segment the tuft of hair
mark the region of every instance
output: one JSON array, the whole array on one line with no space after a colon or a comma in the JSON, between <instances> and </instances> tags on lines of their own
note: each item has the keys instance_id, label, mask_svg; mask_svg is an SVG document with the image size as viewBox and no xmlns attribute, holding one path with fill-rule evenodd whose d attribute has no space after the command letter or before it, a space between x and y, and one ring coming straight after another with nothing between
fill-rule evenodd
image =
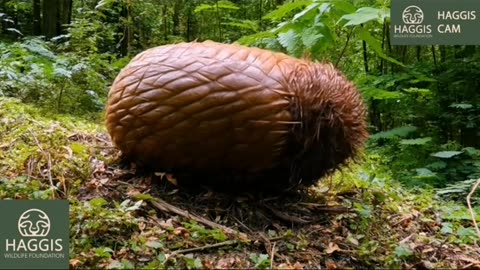
<instances>
[{"instance_id":1,"label":"tuft of hair","mask_svg":"<svg viewBox=\"0 0 480 270\"><path fill-rule=\"evenodd\" d=\"M289 109L296 120L302 123L294 126L292 131L293 137L289 146L290 163L291 171L290 182L294 184L300 182L305 185L311 185L321 178L331 174L351 160L357 160L359 153L368 137L366 118L367 111L358 89L339 71L330 64L306 63L298 66L292 75L290 83L294 89L296 96Z\"/></svg>"}]
</instances>

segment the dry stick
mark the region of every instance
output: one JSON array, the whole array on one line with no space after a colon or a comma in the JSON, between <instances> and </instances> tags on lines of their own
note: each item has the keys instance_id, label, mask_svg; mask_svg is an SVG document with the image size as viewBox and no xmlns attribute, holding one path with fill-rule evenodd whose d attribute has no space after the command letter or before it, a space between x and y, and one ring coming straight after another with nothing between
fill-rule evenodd
<instances>
[{"instance_id":1,"label":"dry stick","mask_svg":"<svg viewBox=\"0 0 480 270\"><path fill-rule=\"evenodd\" d=\"M320 211L331 212L335 212L342 213L351 211L353 212L352 210L346 207L340 206L328 206L323 204L311 203L300 202L298 204L306 206L314 207L315 210Z\"/></svg>"},{"instance_id":2,"label":"dry stick","mask_svg":"<svg viewBox=\"0 0 480 270\"><path fill-rule=\"evenodd\" d=\"M478 236L480 237L480 230L477 224L475 214L471 205L471 197L476 190L480 184L480 179L477 179L477 181L472 188L472 189L468 195L467 196L467 203L470 213L472 220L476 230Z\"/></svg>"},{"instance_id":3,"label":"dry stick","mask_svg":"<svg viewBox=\"0 0 480 270\"><path fill-rule=\"evenodd\" d=\"M207 249L221 247L233 245L238 243L238 241L236 240L229 240L227 241L226 241L218 243L206 245L198 247L191 248L179 250L176 250L171 253L170 256L174 256L175 255L188 253L197 251L201 251Z\"/></svg>"},{"instance_id":4,"label":"dry stick","mask_svg":"<svg viewBox=\"0 0 480 270\"><path fill-rule=\"evenodd\" d=\"M151 201L154 207L160 210L176 214L195 221L207 226L211 228L217 228L222 230L228 234L234 235L238 235L242 240L249 240L248 236L241 232L236 231L230 228L211 221L207 219L197 216L168 203L160 199L156 198L156 199Z\"/></svg>"},{"instance_id":5,"label":"dry stick","mask_svg":"<svg viewBox=\"0 0 480 270\"><path fill-rule=\"evenodd\" d=\"M33 132L30 131L30 133L35 141L40 150L43 155L47 157L47 167L48 165L47 172L47 176L49 181L52 188L57 189L54 184L51 172L52 168L51 156L50 153L46 152L37 138L33 133Z\"/></svg>"},{"instance_id":6,"label":"dry stick","mask_svg":"<svg viewBox=\"0 0 480 270\"><path fill-rule=\"evenodd\" d=\"M274 265L274 261L275 251L276 253L275 247L276 243L273 243L273 245L271 251L271 256L270 265L271 269L274 269L273 263Z\"/></svg>"},{"instance_id":7,"label":"dry stick","mask_svg":"<svg viewBox=\"0 0 480 270\"><path fill-rule=\"evenodd\" d=\"M52 172L52 163L51 156L49 152L47 152L47 160L48 168L47 173L48 179L50 183L50 185L54 187L54 185L51 170ZM43 152L43 149L42 150Z\"/></svg>"},{"instance_id":8,"label":"dry stick","mask_svg":"<svg viewBox=\"0 0 480 270\"><path fill-rule=\"evenodd\" d=\"M311 222L301 218L287 215L273 208L266 205L263 205L268 209L277 217L285 221L298 224L307 224Z\"/></svg>"}]
</instances>

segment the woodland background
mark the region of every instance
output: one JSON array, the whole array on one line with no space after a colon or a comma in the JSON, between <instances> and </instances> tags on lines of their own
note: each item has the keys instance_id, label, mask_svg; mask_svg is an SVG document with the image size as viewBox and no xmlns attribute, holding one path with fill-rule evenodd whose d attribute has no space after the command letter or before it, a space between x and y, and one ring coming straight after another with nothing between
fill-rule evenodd
<instances>
[{"instance_id":1,"label":"woodland background","mask_svg":"<svg viewBox=\"0 0 480 270\"><path fill-rule=\"evenodd\" d=\"M32 198L32 193L44 198L77 196L80 184L92 178L91 148L79 139L73 143L64 138L68 132L101 130L103 113L108 89L119 70L136 54L150 47L177 42L211 40L260 47L314 60L331 62L357 84L368 106L370 138L365 153L367 162L347 180L349 192L361 190L361 202L355 204L366 229L381 218L372 213L379 198L390 209L395 202L401 206L405 198L395 198L394 194L400 192L411 194L412 209L423 215L442 216L435 234L440 238L462 248L477 244L478 238L464 200L480 175L480 49L476 46L392 46L390 40L390 2L369 0L352 1L344 0L327 1L313 0L151 0L0 0L0 96L5 97L2 101L0 132L0 168L0 189L2 197ZM381 252L382 240L388 233L377 232L372 234L356 232L363 236L355 240L355 252L361 250L365 265L404 265L411 261L426 261L419 249L395 240ZM73 265L96 265L128 268L139 261L123 259L111 245L73 240ZM43 133L45 128L34 129L39 121L57 121L63 128L55 137ZM98 207L120 207L99 199L86 208L79 208L73 212L86 215ZM272 266L269 258L261 255L248 257L256 268ZM67 155L80 157L76 162L60 160L59 144L67 148ZM188 269L206 265L203 259L184 260ZM93 224L87 236L99 233ZM33 139L22 139L22 134L35 134ZM85 259L92 251L96 259ZM14 151L15 157L9 156L8 151ZM56 165L47 165L56 158ZM472 200L478 203L478 194Z\"/></svg>"}]
</instances>

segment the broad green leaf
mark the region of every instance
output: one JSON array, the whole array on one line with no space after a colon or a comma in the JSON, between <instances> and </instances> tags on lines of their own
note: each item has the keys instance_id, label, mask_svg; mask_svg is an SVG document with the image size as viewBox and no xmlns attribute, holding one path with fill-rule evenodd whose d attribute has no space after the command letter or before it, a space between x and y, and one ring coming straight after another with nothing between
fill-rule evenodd
<instances>
[{"instance_id":1,"label":"broad green leaf","mask_svg":"<svg viewBox=\"0 0 480 270\"><path fill-rule=\"evenodd\" d=\"M331 3L336 9L344 12L345 13L354 13L356 9L354 5L351 2L342 0L337 0L339 1L332 1L332 3Z\"/></svg>"},{"instance_id":2,"label":"broad green leaf","mask_svg":"<svg viewBox=\"0 0 480 270\"><path fill-rule=\"evenodd\" d=\"M270 30L270 32L275 33L284 32L292 28L293 27L293 23L290 21L286 21L278 24L277 27L274 28Z\"/></svg>"},{"instance_id":3,"label":"broad green leaf","mask_svg":"<svg viewBox=\"0 0 480 270\"><path fill-rule=\"evenodd\" d=\"M155 199L149 194L140 193L136 195L134 195L134 198L138 200L148 201L152 201Z\"/></svg>"},{"instance_id":4,"label":"broad green leaf","mask_svg":"<svg viewBox=\"0 0 480 270\"><path fill-rule=\"evenodd\" d=\"M426 167L427 167L432 170L439 170L443 169L447 167L447 163L441 160L438 161L434 162L433 162L427 165Z\"/></svg>"},{"instance_id":5,"label":"broad green leaf","mask_svg":"<svg viewBox=\"0 0 480 270\"><path fill-rule=\"evenodd\" d=\"M433 78L427 77L426 75L422 74L415 74L416 79L410 80L410 83L414 84L422 82L437 82L437 80Z\"/></svg>"},{"instance_id":6,"label":"broad green leaf","mask_svg":"<svg viewBox=\"0 0 480 270\"><path fill-rule=\"evenodd\" d=\"M322 3L319 8L319 14L322 15L329 12L331 7L331 3Z\"/></svg>"},{"instance_id":7,"label":"broad green leaf","mask_svg":"<svg viewBox=\"0 0 480 270\"><path fill-rule=\"evenodd\" d=\"M427 95L431 95L432 93L430 89L427 89L412 87L402 90L410 94L417 94L425 96Z\"/></svg>"},{"instance_id":8,"label":"broad green leaf","mask_svg":"<svg viewBox=\"0 0 480 270\"><path fill-rule=\"evenodd\" d=\"M306 29L302 32L301 37L303 44L308 48L310 48L314 46L318 41L320 39L323 37L323 34L319 33L316 27L311 27Z\"/></svg>"},{"instance_id":9,"label":"broad green leaf","mask_svg":"<svg viewBox=\"0 0 480 270\"><path fill-rule=\"evenodd\" d=\"M454 193L464 193L465 191L465 189L460 188L448 187L450 188L445 188L436 192L438 195L442 195Z\"/></svg>"},{"instance_id":10,"label":"broad green leaf","mask_svg":"<svg viewBox=\"0 0 480 270\"><path fill-rule=\"evenodd\" d=\"M38 41L33 39L27 41L21 45L21 48L28 50L30 52L38 54L52 60L58 59L57 58L54 53L53 53L45 46Z\"/></svg>"},{"instance_id":11,"label":"broad green leaf","mask_svg":"<svg viewBox=\"0 0 480 270\"><path fill-rule=\"evenodd\" d=\"M122 259L121 264L122 262L122 267L119 268L121 269L135 269L135 265L130 261L126 259ZM199 269L201 268L196 268Z\"/></svg>"},{"instance_id":12,"label":"broad green leaf","mask_svg":"<svg viewBox=\"0 0 480 270\"><path fill-rule=\"evenodd\" d=\"M278 40L281 45L286 48L289 53L292 54L297 50L298 42L298 36L293 29L290 29L290 30L284 33L280 33L278 36Z\"/></svg>"},{"instance_id":13,"label":"broad green leaf","mask_svg":"<svg viewBox=\"0 0 480 270\"><path fill-rule=\"evenodd\" d=\"M439 151L441 152L432 153L431 156L442 158L451 158L455 156L459 155L463 153L462 151Z\"/></svg>"},{"instance_id":14,"label":"broad green leaf","mask_svg":"<svg viewBox=\"0 0 480 270\"><path fill-rule=\"evenodd\" d=\"M461 150L463 151L467 154L472 157L480 157L480 150L473 147L466 147Z\"/></svg>"},{"instance_id":15,"label":"broad green leaf","mask_svg":"<svg viewBox=\"0 0 480 270\"><path fill-rule=\"evenodd\" d=\"M270 259L268 254L256 254L252 253L251 255L250 253L250 258L255 264L254 268L259 269L264 269L270 266Z\"/></svg>"},{"instance_id":16,"label":"broad green leaf","mask_svg":"<svg viewBox=\"0 0 480 270\"><path fill-rule=\"evenodd\" d=\"M96 255L97 255L104 258L110 258L111 256L114 252L111 248L107 247L100 247L95 250Z\"/></svg>"},{"instance_id":17,"label":"broad green leaf","mask_svg":"<svg viewBox=\"0 0 480 270\"><path fill-rule=\"evenodd\" d=\"M405 145L422 145L426 144L426 143L431 141L433 139L430 137L426 137L422 138L410 139L405 139L400 141L400 144Z\"/></svg>"},{"instance_id":18,"label":"broad green leaf","mask_svg":"<svg viewBox=\"0 0 480 270\"><path fill-rule=\"evenodd\" d=\"M197 6L194 11L194 13L198 13L208 10L215 10L215 7L212 5L204 4L200 4L202 5Z\"/></svg>"},{"instance_id":19,"label":"broad green leaf","mask_svg":"<svg viewBox=\"0 0 480 270\"><path fill-rule=\"evenodd\" d=\"M70 148L74 154L81 154L85 152L88 149L86 145L81 143L75 142L71 144L70 143Z\"/></svg>"},{"instance_id":20,"label":"broad green leaf","mask_svg":"<svg viewBox=\"0 0 480 270\"><path fill-rule=\"evenodd\" d=\"M436 174L430 170L426 168L417 168L415 170L417 174L415 177L415 178L420 179L431 178L435 178L436 176Z\"/></svg>"},{"instance_id":21,"label":"broad green leaf","mask_svg":"<svg viewBox=\"0 0 480 270\"><path fill-rule=\"evenodd\" d=\"M64 68L60 67L55 67L54 72L54 76L58 77L71 78L72 72Z\"/></svg>"},{"instance_id":22,"label":"broad green leaf","mask_svg":"<svg viewBox=\"0 0 480 270\"><path fill-rule=\"evenodd\" d=\"M292 21L296 21L305 17L317 9L320 4L318 3L313 3L307 7L302 11L294 15L294 18L293 16Z\"/></svg>"},{"instance_id":23,"label":"broad green leaf","mask_svg":"<svg viewBox=\"0 0 480 270\"><path fill-rule=\"evenodd\" d=\"M337 23L338 23L344 20L348 22L343 26L358 26L362 24L366 23L370 21L377 21L382 24L386 18L390 18L390 9L380 9L369 7L361 7L356 12L344 15L340 19Z\"/></svg>"},{"instance_id":24,"label":"broad green leaf","mask_svg":"<svg viewBox=\"0 0 480 270\"><path fill-rule=\"evenodd\" d=\"M462 227L457 230L457 234L462 237L470 236L476 238L478 238L478 236L473 228L466 228Z\"/></svg>"},{"instance_id":25,"label":"broad green leaf","mask_svg":"<svg viewBox=\"0 0 480 270\"><path fill-rule=\"evenodd\" d=\"M363 88L365 89L361 89L361 93L367 98L371 98L377 100L397 99L403 98L403 94L401 92L387 91L382 89L376 88Z\"/></svg>"},{"instance_id":26,"label":"broad green leaf","mask_svg":"<svg viewBox=\"0 0 480 270\"><path fill-rule=\"evenodd\" d=\"M116 1L113 0L103 0L99 1L97 5L96 4L95 9L100 9L111 4L112 3Z\"/></svg>"},{"instance_id":27,"label":"broad green leaf","mask_svg":"<svg viewBox=\"0 0 480 270\"><path fill-rule=\"evenodd\" d=\"M436 193L439 195L442 195L454 193L466 194L470 191L472 186L477 182L477 181L476 177L475 179L469 179L461 181L458 181L452 184L450 184L446 187L437 189ZM479 222L480 220L480 215L478 218ZM458 213L458 211L455 212Z\"/></svg>"},{"instance_id":28,"label":"broad green leaf","mask_svg":"<svg viewBox=\"0 0 480 270\"><path fill-rule=\"evenodd\" d=\"M451 104L449 107L453 108L462 109L468 109L473 108L473 105L472 104L460 103L453 103L455 104Z\"/></svg>"},{"instance_id":29,"label":"broad green leaf","mask_svg":"<svg viewBox=\"0 0 480 270\"><path fill-rule=\"evenodd\" d=\"M202 4L196 7L194 11L194 13L199 13L205 11L215 11L218 9L222 9L237 10L240 8L233 3L229 1L220 1L216 4L212 4L210 5L206 4Z\"/></svg>"},{"instance_id":30,"label":"broad green leaf","mask_svg":"<svg viewBox=\"0 0 480 270\"><path fill-rule=\"evenodd\" d=\"M240 8L233 3L229 1L220 1L215 5L219 7L218 8L224 9L237 10Z\"/></svg>"},{"instance_id":31,"label":"broad green leaf","mask_svg":"<svg viewBox=\"0 0 480 270\"><path fill-rule=\"evenodd\" d=\"M274 33L267 31L263 32L261 32L250 35L245 36L237 40L238 43L241 44L246 45L250 45L263 40L266 39L276 38L276 36Z\"/></svg>"},{"instance_id":32,"label":"broad green leaf","mask_svg":"<svg viewBox=\"0 0 480 270\"><path fill-rule=\"evenodd\" d=\"M245 29L250 30L254 32L258 31L258 25L256 25L256 23L252 21L245 21L243 22L226 22L221 24L223 25L230 26Z\"/></svg>"},{"instance_id":33,"label":"broad green leaf","mask_svg":"<svg viewBox=\"0 0 480 270\"><path fill-rule=\"evenodd\" d=\"M279 21L281 20L287 15L296 10L304 7L311 4L312 2L313 1L302 0L300 1L292 2L288 2L280 6L275 10L269 13L263 17L263 19L275 21Z\"/></svg>"},{"instance_id":34,"label":"broad green leaf","mask_svg":"<svg viewBox=\"0 0 480 270\"><path fill-rule=\"evenodd\" d=\"M356 26L374 20L378 20L383 21L384 13L382 10L376 8L368 7L363 7L358 9L355 13L347 14L341 17L340 21L345 20L348 22L343 26Z\"/></svg>"},{"instance_id":35,"label":"broad green leaf","mask_svg":"<svg viewBox=\"0 0 480 270\"><path fill-rule=\"evenodd\" d=\"M14 28L7 28L4 30L11 32L13 32L21 36L23 36L23 35L18 29Z\"/></svg>"},{"instance_id":36,"label":"broad green leaf","mask_svg":"<svg viewBox=\"0 0 480 270\"><path fill-rule=\"evenodd\" d=\"M412 250L408 246L404 244L400 244L400 245L396 247L394 253L396 257L402 259L407 258L413 255L414 254Z\"/></svg>"},{"instance_id":37,"label":"broad green leaf","mask_svg":"<svg viewBox=\"0 0 480 270\"><path fill-rule=\"evenodd\" d=\"M163 243L158 241L155 241L151 240L153 241L148 241L144 244L147 246L155 249L159 249L165 246L164 245Z\"/></svg>"},{"instance_id":38,"label":"broad green leaf","mask_svg":"<svg viewBox=\"0 0 480 270\"><path fill-rule=\"evenodd\" d=\"M358 27L356 30L359 37L367 43L380 57L388 61L396 64L401 66L405 66L404 64L391 57L387 56L382 49L380 41L372 36L369 32L362 27Z\"/></svg>"},{"instance_id":39,"label":"broad green leaf","mask_svg":"<svg viewBox=\"0 0 480 270\"><path fill-rule=\"evenodd\" d=\"M107 204L108 203L105 199L101 198L95 198L93 199L88 202L90 206L95 207L100 207Z\"/></svg>"},{"instance_id":40,"label":"broad green leaf","mask_svg":"<svg viewBox=\"0 0 480 270\"><path fill-rule=\"evenodd\" d=\"M143 202L144 201L140 200L136 202L135 203L134 205L129 207L124 210L128 211L135 211L141 208L141 206Z\"/></svg>"},{"instance_id":41,"label":"broad green leaf","mask_svg":"<svg viewBox=\"0 0 480 270\"><path fill-rule=\"evenodd\" d=\"M372 207L369 205L359 203L355 202L353 205L354 207L357 211L361 217L365 218L369 218L371 215L372 211Z\"/></svg>"},{"instance_id":42,"label":"broad green leaf","mask_svg":"<svg viewBox=\"0 0 480 270\"><path fill-rule=\"evenodd\" d=\"M417 130L417 128L413 126L403 126L386 131L377 133L372 135L370 138L375 140L378 139L390 139L396 137L404 137L408 135L408 134Z\"/></svg>"}]
</instances>

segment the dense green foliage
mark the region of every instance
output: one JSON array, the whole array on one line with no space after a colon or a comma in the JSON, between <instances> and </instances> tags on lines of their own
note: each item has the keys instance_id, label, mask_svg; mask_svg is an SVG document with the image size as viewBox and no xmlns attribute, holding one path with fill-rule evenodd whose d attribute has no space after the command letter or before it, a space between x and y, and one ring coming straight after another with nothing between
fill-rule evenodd
<instances>
[{"instance_id":1,"label":"dense green foliage","mask_svg":"<svg viewBox=\"0 0 480 270\"><path fill-rule=\"evenodd\" d=\"M364 233L355 240L363 257L380 256L378 235L389 235L367 227L376 222L386 222L387 216L401 207L402 198L394 193L405 188L410 211L417 209L440 212L444 221L437 234L442 240L461 245L468 245L478 241L473 229L465 223L469 219L465 206L465 198L480 173L480 49L475 46L391 46L390 41L390 2L369 0L230 0L63 0L71 3L69 23L62 26L55 37L38 25L37 17L44 20L48 13L39 14L35 6L40 0L0 0L0 96L11 97L39 107L44 113L68 115L101 121L109 87L119 70L137 53L151 47L175 42L212 40L260 47L314 60L331 62L356 83L368 106L370 139L366 151L367 163L337 186L348 191L361 190L363 203L352 203L362 215L357 217L360 222L355 229ZM54 144L42 146L11 132L27 132L5 126L2 119L0 139L10 138L15 155L8 155L0 150L0 173L13 179L4 190L5 181L0 177L0 197L24 197L21 192L32 194L27 198L51 198L53 193L49 187L41 193L37 190L41 184L33 180L32 185L24 184L29 178L11 173L10 168L21 170L22 162L32 161L45 164L47 151L60 152L57 142L68 148L70 155L80 155L83 159L72 165L59 157L51 178L58 180L57 186L66 185L63 190L70 190L68 183L59 179L72 178L71 188L76 189L79 182L88 180L87 148L64 137L59 130L52 128ZM121 234L138 225L136 221L121 223L134 212L130 202L111 208L111 217L104 209L104 202L92 202L84 209L75 201L74 211L90 216L101 215L100 220L120 228L115 232L103 227L104 233ZM395 267L419 255L392 238L387 238L387 256L379 259ZM91 265L110 257L113 251L104 249L90 239L78 238L74 244L75 253L86 252L94 257ZM257 268L268 267L270 262L265 254L252 254L250 260ZM15 103L2 103L1 117L23 107ZM35 120L17 115L13 118L21 125L36 125ZM82 228L84 235L96 234L92 228L100 225L93 221ZM378 215L371 213L379 200L385 203ZM197 268L198 260L185 260L188 268ZM202 231L193 225L186 224L187 230ZM47 136L39 131L38 136L48 141ZM115 267L127 267L117 260ZM16 136L27 141L15 141ZM433 219L433 213L429 212L428 219ZM109 238L101 241L115 241ZM160 250L164 247L151 247Z\"/></svg>"}]
</instances>

